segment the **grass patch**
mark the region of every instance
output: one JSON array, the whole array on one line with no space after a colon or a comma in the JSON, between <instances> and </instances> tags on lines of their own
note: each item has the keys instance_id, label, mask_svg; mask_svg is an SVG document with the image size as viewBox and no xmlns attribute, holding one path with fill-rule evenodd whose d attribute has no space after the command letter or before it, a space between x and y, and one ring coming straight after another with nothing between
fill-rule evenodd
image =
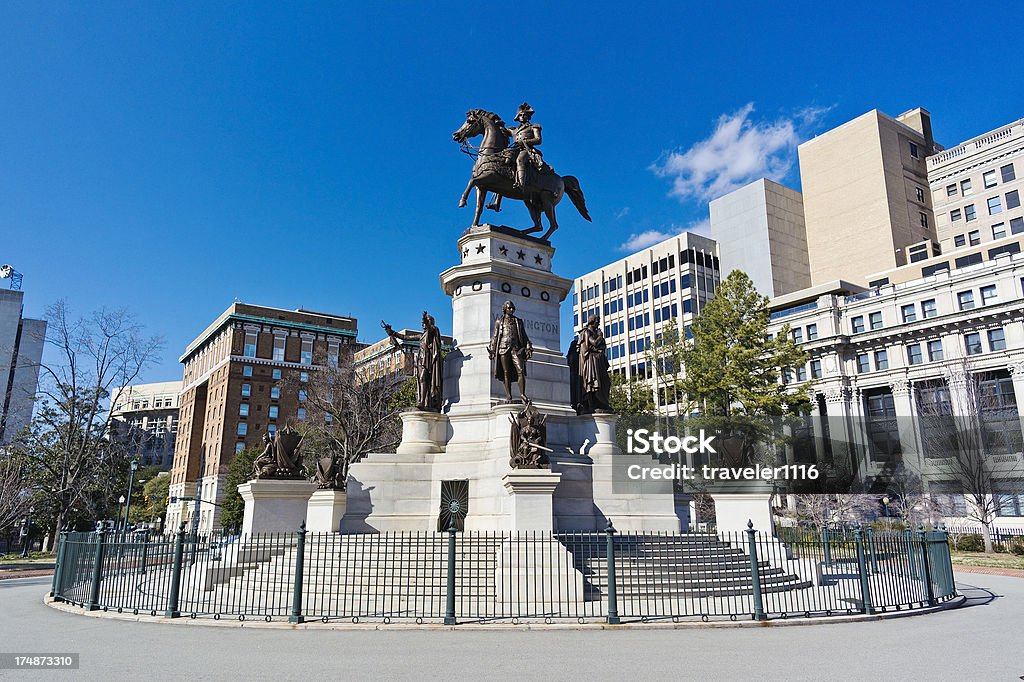
<instances>
[{"instance_id":1,"label":"grass patch","mask_svg":"<svg viewBox=\"0 0 1024 682\"><path fill-rule=\"evenodd\" d=\"M20 564L35 563L53 563L56 559L56 553L32 551L27 558L21 556L20 552L8 554L0 555L0 566L12 563Z\"/></svg>"},{"instance_id":2,"label":"grass patch","mask_svg":"<svg viewBox=\"0 0 1024 682\"><path fill-rule=\"evenodd\" d=\"M951 552L952 565L975 566L997 568L1006 568L1024 570L1024 557L1004 553L996 554L988 554L977 552Z\"/></svg>"}]
</instances>

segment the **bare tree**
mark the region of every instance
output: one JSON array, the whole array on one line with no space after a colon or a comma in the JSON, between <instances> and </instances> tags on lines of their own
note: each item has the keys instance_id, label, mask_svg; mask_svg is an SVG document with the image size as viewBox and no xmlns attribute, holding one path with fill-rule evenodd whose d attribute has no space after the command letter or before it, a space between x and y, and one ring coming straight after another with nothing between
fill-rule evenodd
<instances>
[{"instance_id":1,"label":"bare tree","mask_svg":"<svg viewBox=\"0 0 1024 682\"><path fill-rule=\"evenodd\" d=\"M368 453L393 451L400 441L402 429L398 412L415 404L415 381L402 375L391 375L363 380L351 366L344 364L338 367L324 366L317 370L288 380L293 389L303 391L306 397L306 418L295 427L304 435L303 446L306 461L315 465L316 480L323 487L344 489L350 465L358 461Z\"/></svg>"},{"instance_id":2,"label":"bare tree","mask_svg":"<svg viewBox=\"0 0 1024 682\"><path fill-rule=\"evenodd\" d=\"M1010 379L988 371L977 371L965 361L947 373L945 385L937 384L918 392L925 455L940 474L936 477L958 491L962 490L966 504L960 511L968 518L980 524L986 552L993 552L992 527L999 510L999 495L1024 492L1024 469L1021 462L1021 423Z\"/></svg>"},{"instance_id":3,"label":"bare tree","mask_svg":"<svg viewBox=\"0 0 1024 682\"><path fill-rule=\"evenodd\" d=\"M17 459L4 452L0 452L0 529L6 530L20 522L25 516L32 503L31 491L25 480L21 464Z\"/></svg>"},{"instance_id":4,"label":"bare tree","mask_svg":"<svg viewBox=\"0 0 1024 682\"><path fill-rule=\"evenodd\" d=\"M878 496L860 493L843 493L839 494L798 494L794 496L796 502L795 517L800 524L823 530L831 526L841 526L862 521L878 510Z\"/></svg>"},{"instance_id":5,"label":"bare tree","mask_svg":"<svg viewBox=\"0 0 1024 682\"><path fill-rule=\"evenodd\" d=\"M905 528L913 528L926 523L932 523L942 512L937 498L926 491L920 473L901 463L889 479L883 503L890 515L900 520Z\"/></svg>"},{"instance_id":6,"label":"bare tree","mask_svg":"<svg viewBox=\"0 0 1024 682\"><path fill-rule=\"evenodd\" d=\"M51 545L73 509L95 518L115 496L123 483L120 473L127 468L127 452L110 441L110 414L106 404L113 388L131 384L147 366L154 361L163 343L157 337L143 338L141 327L127 311L101 309L85 317L74 317L64 300L48 307L46 311L48 360L41 364L37 411L30 429L19 438L15 447L34 493L48 509Z\"/></svg>"}]
</instances>

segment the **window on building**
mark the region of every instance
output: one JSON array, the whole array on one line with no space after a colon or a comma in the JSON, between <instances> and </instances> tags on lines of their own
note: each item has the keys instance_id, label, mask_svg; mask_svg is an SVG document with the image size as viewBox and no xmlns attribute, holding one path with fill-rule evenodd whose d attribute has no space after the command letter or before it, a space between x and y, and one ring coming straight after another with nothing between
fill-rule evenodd
<instances>
[{"instance_id":1,"label":"window on building","mask_svg":"<svg viewBox=\"0 0 1024 682\"><path fill-rule=\"evenodd\" d=\"M919 222L922 227L928 227L928 221L927 214L923 212L919 212Z\"/></svg>"},{"instance_id":2,"label":"window on building","mask_svg":"<svg viewBox=\"0 0 1024 682\"><path fill-rule=\"evenodd\" d=\"M968 233L968 241L971 246L979 245L981 241L980 238L980 230L973 230Z\"/></svg>"},{"instance_id":3,"label":"window on building","mask_svg":"<svg viewBox=\"0 0 1024 682\"><path fill-rule=\"evenodd\" d=\"M981 354L983 350L980 333L967 333L964 338L965 340L965 348L967 355L974 355Z\"/></svg>"},{"instance_id":4,"label":"window on building","mask_svg":"<svg viewBox=\"0 0 1024 682\"><path fill-rule=\"evenodd\" d=\"M963 233L954 237L954 243L955 247L962 247L966 245L966 237Z\"/></svg>"},{"instance_id":5,"label":"window on building","mask_svg":"<svg viewBox=\"0 0 1024 682\"><path fill-rule=\"evenodd\" d=\"M273 405L268 408L268 419L277 419L279 412L279 406Z\"/></svg>"},{"instance_id":6,"label":"window on building","mask_svg":"<svg viewBox=\"0 0 1024 682\"><path fill-rule=\"evenodd\" d=\"M239 422L237 429L237 434L240 436L245 436L247 433L247 422Z\"/></svg>"},{"instance_id":7,"label":"window on building","mask_svg":"<svg viewBox=\"0 0 1024 682\"><path fill-rule=\"evenodd\" d=\"M309 373L307 372L301 372L299 376L299 380L303 383L307 383L309 380Z\"/></svg>"},{"instance_id":8,"label":"window on building","mask_svg":"<svg viewBox=\"0 0 1024 682\"><path fill-rule=\"evenodd\" d=\"M892 393L888 391L875 389L865 396L867 436L871 459L880 462L890 461L901 452L898 427Z\"/></svg>"},{"instance_id":9,"label":"window on building","mask_svg":"<svg viewBox=\"0 0 1024 682\"><path fill-rule=\"evenodd\" d=\"M912 344L907 346L907 354L908 364L913 365L921 364L923 361L922 350L920 344Z\"/></svg>"},{"instance_id":10,"label":"window on building","mask_svg":"<svg viewBox=\"0 0 1024 682\"><path fill-rule=\"evenodd\" d=\"M804 366L798 366L796 369L796 380L802 382L807 380L807 368Z\"/></svg>"},{"instance_id":11,"label":"window on building","mask_svg":"<svg viewBox=\"0 0 1024 682\"><path fill-rule=\"evenodd\" d=\"M821 378L822 374L822 366L820 360L812 360L810 363L810 369L811 377L815 379Z\"/></svg>"},{"instance_id":12,"label":"window on building","mask_svg":"<svg viewBox=\"0 0 1024 682\"><path fill-rule=\"evenodd\" d=\"M990 351L994 351L1005 350L1006 346L1005 339L1005 334L1002 328L988 330L987 334Z\"/></svg>"},{"instance_id":13,"label":"window on building","mask_svg":"<svg viewBox=\"0 0 1024 682\"><path fill-rule=\"evenodd\" d=\"M987 203L988 211L989 215L994 215L998 214L1002 212L1002 206L1001 197L998 196L987 199Z\"/></svg>"},{"instance_id":14,"label":"window on building","mask_svg":"<svg viewBox=\"0 0 1024 682\"><path fill-rule=\"evenodd\" d=\"M917 201L922 203L925 201L925 197L924 190L918 186L915 190L916 190Z\"/></svg>"},{"instance_id":15,"label":"window on building","mask_svg":"<svg viewBox=\"0 0 1024 682\"><path fill-rule=\"evenodd\" d=\"M280 399L280 388L276 386L271 388L270 393L270 399Z\"/></svg>"},{"instance_id":16,"label":"window on building","mask_svg":"<svg viewBox=\"0 0 1024 682\"><path fill-rule=\"evenodd\" d=\"M267 432L270 437L273 437L276 433L278 428L276 424L269 424L267 428Z\"/></svg>"},{"instance_id":17,"label":"window on building","mask_svg":"<svg viewBox=\"0 0 1024 682\"><path fill-rule=\"evenodd\" d=\"M865 330L864 321L864 316L856 316L851 319L851 326L853 334L860 333Z\"/></svg>"},{"instance_id":18,"label":"window on building","mask_svg":"<svg viewBox=\"0 0 1024 682\"><path fill-rule=\"evenodd\" d=\"M243 367L243 377L251 377L253 374L253 367L248 365L244 366Z\"/></svg>"},{"instance_id":19,"label":"window on building","mask_svg":"<svg viewBox=\"0 0 1024 682\"><path fill-rule=\"evenodd\" d=\"M952 413L949 389L943 380L932 380L915 384L917 390L919 418L924 444L925 456L929 458L940 458L949 456L947 443L956 441L954 426L949 417Z\"/></svg>"},{"instance_id":20,"label":"window on building","mask_svg":"<svg viewBox=\"0 0 1024 682\"><path fill-rule=\"evenodd\" d=\"M285 351L286 339L285 337L275 336L273 346L273 361L283 362L285 358Z\"/></svg>"},{"instance_id":21,"label":"window on building","mask_svg":"<svg viewBox=\"0 0 1024 682\"><path fill-rule=\"evenodd\" d=\"M962 213L961 209L957 208L950 211L950 218L951 222L955 222L962 219Z\"/></svg>"},{"instance_id":22,"label":"window on building","mask_svg":"<svg viewBox=\"0 0 1024 682\"><path fill-rule=\"evenodd\" d=\"M250 397L251 393L251 384L242 384L241 389L241 395L244 397Z\"/></svg>"},{"instance_id":23,"label":"window on building","mask_svg":"<svg viewBox=\"0 0 1024 682\"><path fill-rule=\"evenodd\" d=\"M923 319L928 319L936 317L938 315L936 302L935 299L929 299L921 302L922 316Z\"/></svg>"},{"instance_id":24,"label":"window on building","mask_svg":"<svg viewBox=\"0 0 1024 682\"><path fill-rule=\"evenodd\" d=\"M273 369L272 372L272 379L276 380L280 380L282 377L282 373L281 369Z\"/></svg>"},{"instance_id":25,"label":"window on building","mask_svg":"<svg viewBox=\"0 0 1024 682\"><path fill-rule=\"evenodd\" d=\"M985 188L989 188L994 187L997 183L997 178L995 170L991 170L983 173L983 183Z\"/></svg>"},{"instance_id":26,"label":"window on building","mask_svg":"<svg viewBox=\"0 0 1024 682\"><path fill-rule=\"evenodd\" d=\"M980 404L979 417L985 451L991 454L1004 454L1020 452L1022 447L1021 424L1011 377L1005 369L991 372L985 372L977 376L978 395Z\"/></svg>"},{"instance_id":27,"label":"window on building","mask_svg":"<svg viewBox=\"0 0 1024 682\"><path fill-rule=\"evenodd\" d=\"M959 310L969 310L975 307L973 291L969 290L960 292L957 295Z\"/></svg>"},{"instance_id":28,"label":"window on building","mask_svg":"<svg viewBox=\"0 0 1024 682\"><path fill-rule=\"evenodd\" d=\"M877 311L869 314L869 321L870 329L875 330L883 328L883 320L881 311Z\"/></svg>"},{"instance_id":29,"label":"window on building","mask_svg":"<svg viewBox=\"0 0 1024 682\"><path fill-rule=\"evenodd\" d=\"M246 332L245 337L243 353L245 357L256 357L257 338L257 334L254 332Z\"/></svg>"},{"instance_id":30,"label":"window on building","mask_svg":"<svg viewBox=\"0 0 1024 682\"><path fill-rule=\"evenodd\" d=\"M818 333L816 324L809 324L806 329L807 335L808 340L814 340L818 338Z\"/></svg>"},{"instance_id":31,"label":"window on building","mask_svg":"<svg viewBox=\"0 0 1024 682\"><path fill-rule=\"evenodd\" d=\"M797 343L803 343L803 333L801 328L795 328L791 330L793 340Z\"/></svg>"},{"instance_id":32,"label":"window on building","mask_svg":"<svg viewBox=\"0 0 1024 682\"><path fill-rule=\"evenodd\" d=\"M329 367L334 368L338 368L339 358L339 346L336 344L330 344L328 348L328 355L327 359Z\"/></svg>"},{"instance_id":33,"label":"window on building","mask_svg":"<svg viewBox=\"0 0 1024 682\"><path fill-rule=\"evenodd\" d=\"M943 360L943 352L941 340L932 340L927 343L927 346L929 361L939 361Z\"/></svg>"},{"instance_id":34,"label":"window on building","mask_svg":"<svg viewBox=\"0 0 1024 682\"><path fill-rule=\"evenodd\" d=\"M972 185L970 179L964 179L960 184L961 194L966 196L972 193Z\"/></svg>"},{"instance_id":35,"label":"window on building","mask_svg":"<svg viewBox=\"0 0 1024 682\"><path fill-rule=\"evenodd\" d=\"M903 322L907 323L916 321L916 307L912 304L901 305L901 317Z\"/></svg>"},{"instance_id":36,"label":"window on building","mask_svg":"<svg viewBox=\"0 0 1024 682\"><path fill-rule=\"evenodd\" d=\"M1001 178L1004 183L1012 181L1016 179L1015 176L1014 165L1011 163L1000 167Z\"/></svg>"},{"instance_id":37,"label":"window on building","mask_svg":"<svg viewBox=\"0 0 1024 682\"><path fill-rule=\"evenodd\" d=\"M239 406L239 417L247 417L249 414L249 409L250 407L248 403L241 403Z\"/></svg>"},{"instance_id":38,"label":"window on building","mask_svg":"<svg viewBox=\"0 0 1024 682\"><path fill-rule=\"evenodd\" d=\"M874 353L875 365L878 370L888 369L888 359L886 350L879 350Z\"/></svg>"},{"instance_id":39,"label":"window on building","mask_svg":"<svg viewBox=\"0 0 1024 682\"><path fill-rule=\"evenodd\" d=\"M299 389L298 394L298 400L301 401L306 401L307 399L307 394L306 390L302 389Z\"/></svg>"},{"instance_id":40,"label":"window on building","mask_svg":"<svg viewBox=\"0 0 1024 682\"><path fill-rule=\"evenodd\" d=\"M240 441L236 443L235 448L235 452L236 454L241 452L241 451L245 449L245 443L244 441Z\"/></svg>"},{"instance_id":41,"label":"window on building","mask_svg":"<svg viewBox=\"0 0 1024 682\"><path fill-rule=\"evenodd\" d=\"M992 226L992 235L994 240L1004 238L1006 235L1006 230L1005 223L997 223Z\"/></svg>"},{"instance_id":42,"label":"window on building","mask_svg":"<svg viewBox=\"0 0 1024 682\"><path fill-rule=\"evenodd\" d=\"M870 359L868 353L857 354L856 359L857 369L858 373L865 373L870 372Z\"/></svg>"},{"instance_id":43,"label":"window on building","mask_svg":"<svg viewBox=\"0 0 1024 682\"><path fill-rule=\"evenodd\" d=\"M972 265L978 264L983 262L983 255L979 252L956 258L954 261L956 268L963 268Z\"/></svg>"},{"instance_id":44,"label":"window on building","mask_svg":"<svg viewBox=\"0 0 1024 682\"><path fill-rule=\"evenodd\" d=\"M964 207L964 212L965 220L969 222L976 220L976 212L974 204L971 204Z\"/></svg>"},{"instance_id":45,"label":"window on building","mask_svg":"<svg viewBox=\"0 0 1024 682\"><path fill-rule=\"evenodd\" d=\"M1006 204L1006 209L1011 210L1020 207L1021 204L1018 190L1014 190L1009 192L1005 194Z\"/></svg>"},{"instance_id":46,"label":"window on building","mask_svg":"<svg viewBox=\"0 0 1024 682\"><path fill-rule=\"evenodd\" d=\"M989 305L998 301L996 286L994 285L982 286L980 290L982 305Z\"/></svg>"},{"instance_id":47,"label":"window on building","mask_svg":"<svg viewBox=\"0 0 1024 682\"><path fill-rule=\"evenodd\" d=\"M297 410L297 419L301 421L301 420L305 420L307 415L306 410L305 408L299 407Z\"/></svg>"},{"instance_id":48,"label":"window on building","mask_svg":"<svg viewBox=\"0 0 1024 682\"><path fill-rule=\"evenodd\" d=\"M911 157L915 159L919 159L919 152L918 145L913 142L909 142L909 146L910 152Z\"/></svg>"},{"instance_id":49,"label":"window on building","mask_svg":"<svg viewBox=\"0 0 1024 682\"><path fill-rule=\"evenodd\" d=\"M306 365L312 365L313 343L313 339L302 339L301 346L300 363Z\"/></svg>"},{"instance_id":50,"label":"window on building","mask_svg":"<svg viewBox=\"0 0 1024 682\"><path fill-rule=\"evenodd\" d=\"M1024 232L1024 217L1018 217L1010 219L1010 229L1012 234L1018 234Z\"/></svg>"}]
</instances>

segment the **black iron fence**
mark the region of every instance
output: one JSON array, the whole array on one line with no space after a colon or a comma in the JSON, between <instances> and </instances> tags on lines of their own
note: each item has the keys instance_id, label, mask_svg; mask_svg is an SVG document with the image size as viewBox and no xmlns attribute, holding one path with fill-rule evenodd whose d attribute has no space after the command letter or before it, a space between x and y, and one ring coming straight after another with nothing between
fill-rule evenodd
<instances>
[{"instance_id":1,"label":"black iron fence","mask_svg":"<svg viewBox=\"0 0 1024 682\"><path fill-rule=\"evenodd\" d=\"M942 531L882 533L854 530L840 534L795 536L787 541L753 530L720 534L618 533L610 526L604 533L415 532L345 535L298 532L236 537L198 537L180 531L173 536L135 537L97 533L63 533L52 588L53 598L86 608L175 617L305 621L442 622L538 621L619 622L658 620L767 619L883 612L935 606L956 596L946 534Z\"/></svg>"},{"instance_id":2,"label":"black iron fence","mask_svg":"<svg viewBox=\"0 0 1024 682\"><path fill-rule=\"evenodd\" d=\"M966 551L978 551L978 545L983 542L983 528L979 525L960 525L949 525L945 527L954 548L959 549L969 548ZM1024 529L1018 529L998 527L992 527L990 533L994 549L998 552L1010 552L1015 550L1017 546L1024 546Z\"/></svg>"}]
</instances>

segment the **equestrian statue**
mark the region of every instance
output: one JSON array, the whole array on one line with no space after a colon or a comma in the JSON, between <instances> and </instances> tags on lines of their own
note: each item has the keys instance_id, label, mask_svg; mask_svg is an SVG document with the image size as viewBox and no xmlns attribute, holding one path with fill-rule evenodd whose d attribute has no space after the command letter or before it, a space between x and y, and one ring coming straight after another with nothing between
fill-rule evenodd
<instances>
[{"instance_id":1,"label":"equestrian statue","mask_svg":"<svg viewBox=\"0 0 1024 682\"><path fill-rule=\"evenodd\" d=\"M465 207L470 190L476 188L476 208L472 226L478 226L488 192L493 192L497 199L487 207L500 212L502 196L524 201L533 221L532 227L521 232L528 234L543 231L541 215L547 215L549 226L542 239L547 240L558 227L554 209L564 195L568 196L583 218L591 221L578 180L572 176L559 176L550 165L545 162L538 146L542 143L541 126L531 121L534 111L528 103L523 103L518 109L515 119L520 125L510 130L497 114L481 109L467 111L465 122L452 136L465 152L476 157L471 178L459 202L459 207ZM478 149L470 146L468 140L481 134L483 138Z\"/></svg>"}]
</instances>

